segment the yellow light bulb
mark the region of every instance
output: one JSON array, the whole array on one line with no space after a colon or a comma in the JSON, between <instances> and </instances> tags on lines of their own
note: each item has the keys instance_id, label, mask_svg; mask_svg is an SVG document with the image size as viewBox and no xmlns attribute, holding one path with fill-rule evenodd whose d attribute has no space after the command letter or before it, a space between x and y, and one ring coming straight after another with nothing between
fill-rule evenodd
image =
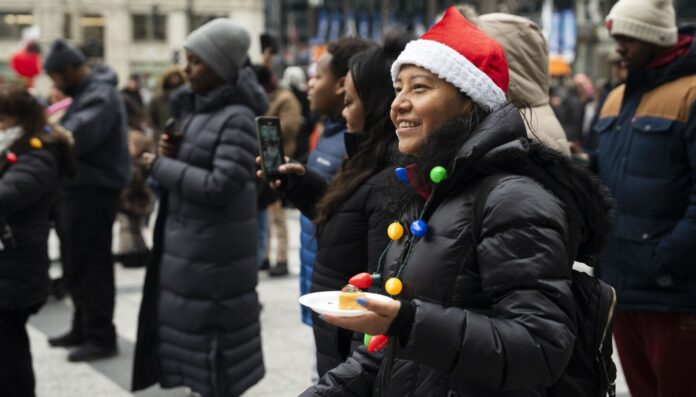
<instances>
[{"instance_id":1,"label":"yellow light bulb","mask_svg":"<svg viewBox=\"0 0 696 397\"><path fill-rule=\"evenodd\" d=\"M402 281L397 278L393 277L389 279L388 279L385 285L385 289L390 295L394 296L400 294L402 290L403 286Z\"/></svg>"},{"instance_id":2,"label":"yellow light bulb","mask_svg":"<svg viewBox=\"0 0 696 397\"><path fill-rule=\"evenodd\" d=\"M390 224L387 231L388 235L391 240L398 240L403 236L404 230L402 225L398 222L393 222L395 223Z\"/></svg>"}]
</instances>

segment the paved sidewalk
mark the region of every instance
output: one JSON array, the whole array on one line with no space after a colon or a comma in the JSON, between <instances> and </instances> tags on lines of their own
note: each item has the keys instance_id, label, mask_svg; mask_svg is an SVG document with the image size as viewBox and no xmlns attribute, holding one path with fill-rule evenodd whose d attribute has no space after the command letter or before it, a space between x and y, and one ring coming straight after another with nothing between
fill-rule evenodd
<instances>
[{"instance_id":1,"label":"paved sidewalk","mask_svg":"<svg viewBox=\"0 0 696 397\"><path fill-rule=\"evenodd\" d=\"M182 389L163 390L156 386L135 394L129 392L133 352L144 271L143 269L127 269L116 265L117 297L115 320L119 337L120 356L95 362L74 364L66 362L67 350L48 347L47 337L61 334L68 329L71 311L71 307L68 299L59 302L51 301L43 307L39 314L31 318L29 327L37 384L37 397L84 397L88 396L111 397L186 397L187 393ZM250 397L289 397L296 396L310 385L313 362L313 339L311 329L301 323L299 305L297 301L299 286L299 258L298 254L299 224L297 211L288 211L289 258L290 276L282 278L269 278L266 272L260 273L258 291L263 307L261 316L263 349L267 375L244 395ZM620 397L628 397L627 390L621 373L618 389ZM57 251L57 243L53 238L50 245L53 256ZM61 273L56 267L52 273Z\"/></svg>"}]
</instances>

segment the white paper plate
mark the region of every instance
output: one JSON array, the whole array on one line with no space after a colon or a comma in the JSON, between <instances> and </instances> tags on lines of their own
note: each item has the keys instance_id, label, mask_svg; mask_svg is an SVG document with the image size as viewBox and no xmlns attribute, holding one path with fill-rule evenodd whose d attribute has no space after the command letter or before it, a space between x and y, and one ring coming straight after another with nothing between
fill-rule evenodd
<instances>
[{"instance_id":1,"label":"white paper plate","mask_svg":"<svg viewBox=\"0 0 696 397\"><path fill-rule=\"evenodd\" d=\"M338 307L338 297L341 291L326 291L324 292L317 292L304 295L299 298L299 303L307 307L320 314L327 314L342 317L350 317L359 316L365 314L366 310L340 310ZM371 299L385 301L392 301L390 297L383 295L371 293L365 293L366 299Z\"/></svg>"}]
</instances>

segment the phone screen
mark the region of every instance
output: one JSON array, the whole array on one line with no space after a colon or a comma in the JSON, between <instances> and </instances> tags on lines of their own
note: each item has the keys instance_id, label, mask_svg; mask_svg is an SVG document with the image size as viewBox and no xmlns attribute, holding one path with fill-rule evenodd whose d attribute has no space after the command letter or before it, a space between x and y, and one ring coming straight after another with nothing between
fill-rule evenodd
<instances>
[{"instance_id":1,"label":"phone screen","mask_svg":"<svg viewBox=\"0 0 696 397\"><path fill-rule=\"evenodd\" d=\"M282 141L280 135L279 126L277 122L271 122L260 120L257 124L259 142L264 173L269 177L276 176L278 167L284 163L282 147Z\"/></svg>"}]
</instances>

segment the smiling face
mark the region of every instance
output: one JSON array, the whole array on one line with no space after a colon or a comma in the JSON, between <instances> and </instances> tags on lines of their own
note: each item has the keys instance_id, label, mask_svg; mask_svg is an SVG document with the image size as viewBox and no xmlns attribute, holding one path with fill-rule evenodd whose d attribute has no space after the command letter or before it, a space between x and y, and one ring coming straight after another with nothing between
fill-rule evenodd
<instances>
[{"instance_id":1,"label":"smiling face","mask_svg":"<svg viewBox=\"0 0 696 397\"><path fill-rule=\"evenodd\" d=\"M413 155L417 155L424 142L425 138L449 121L473 110L473 105L470 99L461 94L456 87L423 68L412 65L404 65L399 72L395 84L396 96L391 106L390 116L397 130L400 152Z\"/></svg>"},{"instance_id":2,"label":"smiling face","mask_svg":"<svg viewBox=\"0 0 696 397\"><path fill-rule=\"evenodd\" d=\"M365 118L365 114L362 102L359 97L352 78L352 74L349 72L346 77L344 85L345 89L344 103L344 107L341 115L346 119L346 123L348 132L360 132L364 130Z\"/></svg>"}]
</instances>

